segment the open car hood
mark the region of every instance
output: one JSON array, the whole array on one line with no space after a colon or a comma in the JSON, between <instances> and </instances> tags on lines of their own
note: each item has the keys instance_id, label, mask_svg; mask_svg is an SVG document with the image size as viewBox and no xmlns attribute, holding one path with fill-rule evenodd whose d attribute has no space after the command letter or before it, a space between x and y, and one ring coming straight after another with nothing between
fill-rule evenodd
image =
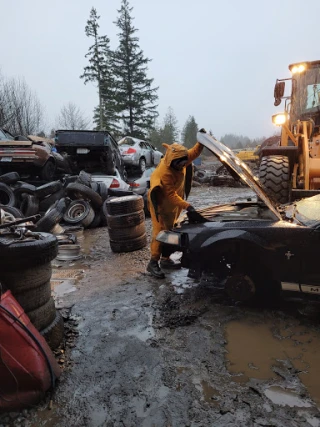
<instances>
[{"instance_id":1,"label":"open car hood","mask_svg":"<svg viewBox=\"0 0 320 427\"><path fill-rule=\"evenodd\" d=\"M277 208L277 205L269 198L259 182L253 175L251 170L245 163L235 156L233 152L226 146L207 133L201 132L197 132L197 141L203 145L208 149L225 165L232 169L236 175L249 186L266 205L277 217L280 221L282 218Z\"/></svg>"}]
</instances>

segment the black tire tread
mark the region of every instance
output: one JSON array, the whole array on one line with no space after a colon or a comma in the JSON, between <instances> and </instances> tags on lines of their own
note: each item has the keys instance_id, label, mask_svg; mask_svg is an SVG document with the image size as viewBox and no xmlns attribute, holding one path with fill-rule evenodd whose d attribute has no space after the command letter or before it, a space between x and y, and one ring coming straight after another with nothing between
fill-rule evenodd
<instances>
[{"instance_id":1,"label":"black tire tread","mask_svg":"<svg viewBox=\"0 0 320 427\"><path fill-rule=\"evenodd\" d=\"M41 334L45 339L49 346L52 350L56 349L59 346L63 339L64 335L64 322L62 317L59 311L57 309L56 311L56 316L53 322L48 326L44 329L40 331Z\"/></svg>"},{"instance_id":2,"label":"black tire tread","mask_svg":"<svg viewBox=\"0 0 320 427\"><path fill-rule=\"evenodd\" d=\"M129 252L141 249L145 247L147 243L147 239L146 234L143 235L137 238L125 241L114 241L110 240L110 246L113 252L118 253L125 252Z\"/></svg>"},{"instance_id":3,"label":"black tire tread","mask_svg":"<svg viewBox=\"0 0 320 427\"><path fill-rule=\"evenodd\" d=\"M51 296L51 287L50 280L36 288L25 291L14 295L17 300L25 312L32 311L40 307L48 302Z\"/></svg>"},{"instance_id":4,"label":"black tire tread","mask_svg":"<svg viewBox=\"0 0 320 427\"><path fill-rule=\"evenodd\" d=\"M280 203L286 203L289 201L290 179L290 174L289 161L287 156L273 155L271 156L267 156L262 158L259 169L259 178L261 183L265 189L270 198L272 198L275 202Z\"/></svg>"},{"instance_id":5,"label":"black tire tread","mask_svg":"<svg viewBox=\"0 0 320 427\"><path fill-rule=\"evenodd\" d=\"M15 269L12 271L2 271L2 266L0 272L0 281L7 289L11 290L14 296L24 292L39 288L42 285L46 283L51 280L52 271L51 262L35 267L31 268L19 269L20 270Z\"/></svg>"},{"instance_id":6,"label":"black tire tread","mask_svg":"<svg viewBox=\"0 0 320 427\"><path fill-rule=\"evenodd\" d=\"M135 212L122 215L107 215L106 217L108 226L113 229L118 228L123 228L132 227L140 224L145 221L145 215L143 210L140 210Z\"/></svg>"},{"instance_id":7,"label":"black tire tread","mask_svg":"<svg viewBox=\"0 0 320 427\"><path fill-rule=\"evenodd\" d=\"M31 311L27 311L26 313L32 323L38 331L39 331L48 327L54 320L56 316L56 310L54 301L52 297L50 297L50 298L46 303L39 307Z\"/></svg>"},{"instance_id":8,"label":"black tire tread","mask_svg":"<svg viewBox=\"0 0 320 427\"><path fill-rule=\"evenodd\" d=\"M146 232L145 223L143 222L140 224L132 227L122 228L117 228L113 229L109 227L108 228L110 240L117 241L129 240L137 238L145 234Z\"/></svg>"},{"instance_id":9,"label":"black tire tread","mask_svg":"<svg viewBox=\"0 0 320 427\"><path fill-rule=\"evenodd\" d=\"M138 195L131 195L129 196L117 197L107 200L106 203L107 211L109 215L119 215L129 213L136 212L140 210L143 210L144 204L142 196Z\"/></svg>"}]
</instances>

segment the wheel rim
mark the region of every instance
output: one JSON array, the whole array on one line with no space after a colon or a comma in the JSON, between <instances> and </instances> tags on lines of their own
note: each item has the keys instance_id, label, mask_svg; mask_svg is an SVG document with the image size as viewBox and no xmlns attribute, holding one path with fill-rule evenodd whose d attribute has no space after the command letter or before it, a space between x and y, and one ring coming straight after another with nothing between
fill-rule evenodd
<instances>
[{"instance_id":1,"label":"wheel rim","mask_svg":"<svg viewBox=\"0 0 320 427\"><path fill-rule=\"evenodd\" d=\"M140 168L143 173L146 169L146 163L144 159L141 159L140 162Z\"/></svg>"},{"instance_id":2,"label":"wheel rim","mask_svg":"<svg viewBox=\"0 0 320 427\"><path fill-rule=\"evenodd\" d=\"M68 216L73 219L79 219L85 215L86 211L86 207L80 204L76 204L69 208L68 212Z\"/></svg>"}]
</instances>

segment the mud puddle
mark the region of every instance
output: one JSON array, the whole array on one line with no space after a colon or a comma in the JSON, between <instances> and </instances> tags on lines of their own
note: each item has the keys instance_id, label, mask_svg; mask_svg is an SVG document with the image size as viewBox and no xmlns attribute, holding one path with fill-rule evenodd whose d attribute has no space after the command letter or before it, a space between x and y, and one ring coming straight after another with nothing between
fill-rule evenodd
<instances>
[{"instance_id":1,"label":"mud puddle","mask_svg":"<svg viewBox=\"0 0 320 427\"><path fill-rule=\"evenodd\" d=\"M320 405L320 385L319 380L320 368L319 364L320 338L318 332L311 326L302 326L296 319L285 321L280 319L266 320L262 323L252 318L230 322L226 325L225 334L227 342L226 347L227 352L226 357L227 368L236 382L245 383L252 379L269 381L272 385L263 392L274 404L300 407L312 406L309 400L304 398L309 394L319 409Z\"/></svg>"}]
</instances>

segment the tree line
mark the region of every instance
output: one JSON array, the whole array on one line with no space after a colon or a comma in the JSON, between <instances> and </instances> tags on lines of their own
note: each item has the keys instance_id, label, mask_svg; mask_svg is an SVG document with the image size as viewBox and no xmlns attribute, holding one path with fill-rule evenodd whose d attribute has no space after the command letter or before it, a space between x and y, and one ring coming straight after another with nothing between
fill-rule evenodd
<instances>
[{"instance_id":1,"label":"tree line","mask_svg":"<svg viewBox=\"0 0 320 427\"><path fill-rule=\"evenodd\" d=\"M118 46L114 51L110 47L110 38L105 34L101 34L99 23L100 17L94 7L90 10L90 15L85 27L85 34L92 42L85 56L88 62L80 76L85 84L92 83L97 87L98 103L93 112L94 130L108 130L118 139L124 135L128 135L139 138L149 140L157 149L162 149L162 143L182 142L187 148L192 147L196 141L198 126L194 116L190 115L180 131L173 108L169 107L161 124L158 120L157 102L158 98L157 92L158 87L154 86L154 79L148 76L148 64L151 60L145 57L139 45L138 30L133 26L132 8L127 0L122 0L115 24L119 29L118 38ZM0 73L0 127L4 127L12 133L24 135L35 134L45 135L43 109L35 93L31 90L23 79L5 79ZM61 108L55 124L55 128L84 130L91 126L91 121L74 103L70 102ZM222 142L232 148L240 148L259 145L265 138L251 139L241 135L227 134L220 138ZM55 133L52 129L50 137Z\"/></svg>"}]
</instances>

